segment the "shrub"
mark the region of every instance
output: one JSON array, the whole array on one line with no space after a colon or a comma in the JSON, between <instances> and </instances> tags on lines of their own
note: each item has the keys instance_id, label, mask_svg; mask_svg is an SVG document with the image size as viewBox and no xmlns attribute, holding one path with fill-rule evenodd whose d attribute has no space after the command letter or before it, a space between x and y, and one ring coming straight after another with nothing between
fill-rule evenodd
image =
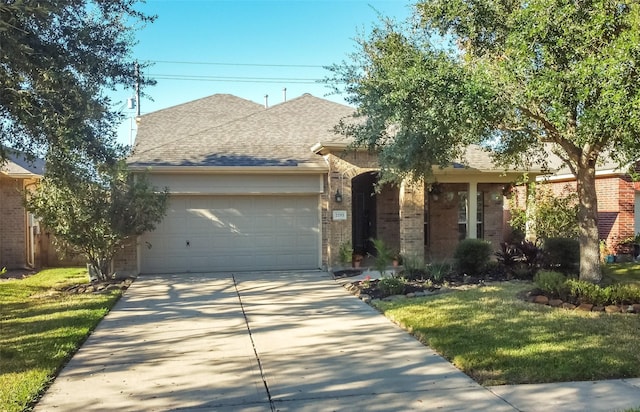
<instances>
[{"instance_id":1,"label":"shrub","mask_svg":"<svg viewBox=\"0 0 640 412\"><path fill-rule=\"evenodd\" d=\"M451 273L452 269L451 265L444 262L438 263L432 263L427 266L427 275L429 279L437 283L441 282L445 277Z\"/></svg>"},{"instance_id":2,"label":"shrub","mask_svg":"<svg viewBox=\"0 0 640 412\"><path fill-rule=\"evenodd\" d=\"M640 302L640 289L632 285L620 284L616 284L604 287L584 281L574 280L567 280L570 294L583 303L590 303L596 305L627 304L636 303Z\"/></svg>"},{"instance_id":3,"label":"shrub","mask_svg":"<svg viewBox=\"0 0 640 412\"><path fill-rule=\"evenodd\" d=\"M506 242L501 242L500 244L501 250L495 253L498 262L502 263L505 267L509 268L513 268L518 262L520 260L521 254L516 245L510 244Z\"/></svg>"},{"instance_id":4,"label":"shrub","mask_svg":"<svg viewBox=\"0 0 640 412\"><path fill-rule=\"evenodd\" d=\"M540 262L542 255L542 251L536 243L526 240L524 240L517 245L518 250L520 251L523 262L532 269L536 267Z\"/></svg>"},{"instance_id":5,"label":"shrub","mask_svg":"<svg viewBox=\"0 0 640 412\"><path fill-rule=\"evenodd\" d=\"M512 269L513 277L520 280L532 280L537 271L535 267L524 265L517 265Z\"/></svg>"},{"instance_id":6,"label":"shrub","mask_svg":"<svg viewBox=\"0 0 640 412\"><path fill-rule=\"evenodd\" d=\"M568 279L566 283L570 295L576 298L581 303L588 303L596 305L607 305L610 301L610 292L606 291L610 288L603 288L598 285L589 282L572 279Z\"/></svg>"},{"instance_id":7,"label":"shrub","mask_svg":"<svg viewBox=\"0 0 640 412\"><path fill-rule=\"evenodd\" d=\"M479 239L463 239L458 245L454 254L454 258L457 264L457 268L463 273L470 275L479 275L489 261L492 252L490 243Z\"/></svg>"},{"instance_id":8,"label":"shrub","mask_svg":"<svg viewBox=\"0 0 640 412\"><path fill-rule=\"evenodd\" d=\"M538 288L547 293L551 294L555 296L565 296L568 289L566 284L567 278L562 273L553 271L541 271L536 274L534 278L534 282Z\"/></svg>"},{"instance_id":9,"label":"shrub","mask_svg":"<svg viewBox=\"0 0 640 412\"><path fill-rule=\"evenodd\" d=\"M411 255L405 257L403 261L403 271L402 273L405 278L409 280L415 280L421 278L427 277L428 273L426 270L426 266L423 259L420 257L415 255Z\"/></svg>"},{"instance_id":10,"label":"shrub","mask_svg":"<svg viewBox=\"0 0 640 412\"><path fill-rule=\"evenodd\" d=\"M371 239L373 245L376 250L376 255L374 263L374 267L382 276L390 263L393 257L393 251L386 245L382 239Z\"/></svg>"},{"instance_id":11,"label":"shrub","mask_svg":"<svg viewBox=\"0 0 640 412\"><path fill-rule=\"evenodd\" d=\"M351 243L352 242L348 241L341 244L339 250L339 255L340 263L344 265L350 264L352 261L353 252L353 248Z\"/></svg>"},{"instance_id":12,"label":"shrub","mask_svg":"<svg viewBox=\"0 0 640 412\"><path fill-rule=\"evenodd\" d=\"M575 273L579 267L580 251L579 243L577 240L568 238L549 238L544 241L545 262L547 267L566 273Z\"/></svg>"},{"instance_id":13,"label":"shrub","mask_svg":"<svg viewBox=\"0 0 640 412\"><path fill-rule=\"evenodd\" d=\"M403 294L405 287L405 282L402 278L386 277L382 277L378 283L378 288L385 294L390 295L394 295Z\"/></svg>"},{"instance_id":14,"label":"shrub","mask_svg":"<svg viewBox=\"0 0 640 412\"><path fill-rule=\"evenodd\" d=\"M611 291L610 295L611 303L614 304L629 304L636 303L640 302L640 289L632 285L622 284L615 284L608 287Z\"/></svg>"},{"instance_id":15,"label":"shrub","mask_svg":"<svg viewBox=\"0 0 640 412\"><path fill-rule=\"evenodd\" d=\"M489 261L485 266L481 274L485 279L487 278L502 279L507 277L509 270L504 263L497 261Z\"/></svg>"},{"instance_id":16,"label":"shrub","mask_svg":"<svg viewBox=\"0 0 640 412\"><path fill-rule=\"evenodd\" d=\"M577 195L574 190L566 189L561 194L555 193L548 184L529 183L529 198L526 204L535 204L534 208L528 211L523 209L517 205L517 197L511 197L511 210L512 216L509 222L511 227L517 232L526 234L527 230L533 230L540 239L555 237L565 237L569 238L578 236L577 201Z\"/></svg>"}]
</instances>

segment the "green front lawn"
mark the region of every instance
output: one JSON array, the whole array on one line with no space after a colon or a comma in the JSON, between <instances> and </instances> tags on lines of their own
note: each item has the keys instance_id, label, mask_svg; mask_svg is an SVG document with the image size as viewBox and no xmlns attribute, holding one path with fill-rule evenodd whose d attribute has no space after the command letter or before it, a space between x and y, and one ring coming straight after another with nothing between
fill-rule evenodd
<instances>
[{"instance_id":1,"label":"green front lawn","mask_svg":"<svg viewBox=\"0 0 640 412\"><path fill-rule=\"evenodd\" d=\"M375 306L387 316L413 333L417 338L437 351L482 385L490 385L593 380L640 376L640 314L613 314L573 311L532 304L519 299L517 295L534 287L530 282L510 282L424 298L409 299L393 302L376 302Z\"/></svg>"},{"instance_id":2,"label":"green front lawn","mask_svg":"<svg viewBox=\"0 0 640 412\"><path fill-rule=\"evenodd\" d=\"M86 269L74 268L61 268L45 270L28 278L20 280L15 279L0 281L0 411L24 411L46 386L59 369L75 351L119 298L121 291L113 291L102 294L63 294L60 289L79 283L84 283L88 280Z\"/></svg>"},{"instance_id":3,"label":"green front lawn","mask_svg":"<svg viewBox=\"0 0 640 412\"><path fill-rule=\"evenodd\" d=\"M634 284L640 287L640 262L627 262L625 263L615 263L602 265L603 277L603 283L623 283Z\"/></svg>"}]
</instances>

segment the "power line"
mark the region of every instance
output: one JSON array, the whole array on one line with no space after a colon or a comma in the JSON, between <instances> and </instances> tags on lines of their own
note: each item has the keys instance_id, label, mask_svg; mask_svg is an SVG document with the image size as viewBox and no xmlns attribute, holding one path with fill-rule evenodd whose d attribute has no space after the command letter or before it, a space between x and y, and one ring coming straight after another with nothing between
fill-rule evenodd
<instances>
[{"instance_id":1,"label":"power line","mask_svg":"<svg viewBox=\"0 0 640 412\"><path fill-rule=\"evenodd\" d=\"M151 60L145 60L151 63L174 64L197 65L207 65L230 66L239 66L262 67L281 67L304 68L322 68L327 67L322 65L315 65L293 64L270 64L248 63L237 63L215 62L206 62L184 61Z\"/></svg>"},{"instance_id":2,"label":"power line","mask_svg":"<svg viewBox=\"0 0 640 412\"><path fill-rule=\"evenodd\" d=\"M308 84L312 84L320 82L320 79L308 78L289 78L267 77L247 77L225 76L190 75L174 74L148 74L152 79L171 80L200 81L227 82L240 82L263 83L279 83Z\"/></svg>"}]
</instances>

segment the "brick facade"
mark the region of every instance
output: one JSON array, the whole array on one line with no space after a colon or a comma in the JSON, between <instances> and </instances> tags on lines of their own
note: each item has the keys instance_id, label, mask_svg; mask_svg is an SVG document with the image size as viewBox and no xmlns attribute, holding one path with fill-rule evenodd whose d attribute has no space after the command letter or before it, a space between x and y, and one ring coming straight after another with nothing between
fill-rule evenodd
<instances>
[{"instance_id":1,"label":"brick facade","mask_svg":"<svg viewBox=\"0 0 640 412\"><path fill-rule=\"evenodd\" d=\"M619 254L631 254L631 249L620 246L620 241L635 236L635 208L636 192L640 190L640 182L633 182L629 176L621 175L609 175L596 177L596 192L598 200L598 222L599 238L605 240L609 248ZM554 193L560 194L576 190L576 181L571 181L551 182Z\"/></svg>"},{"instance_id":2,"label":"brick facade","mask_svg":"<svg viewBox=\"0 0 640 412\"><path fill-rule=\"evenodd\" d=\"M352 179L361 174L377 170L377 157L367 152L352 151L341 156L330 154L324 156L329 165L330 170L325 192L322 198L323 226L323 237L322 260L324 267L333 267L339 265L339 253L340 245L352 241L352 230L353 220L351 207L352 203ZM346 211L347 220L333 220L333 211ZM342 202L336 202L335 195L339 191L342 197Z\"/></svg>"},{"instance_id":3,"label":"brick facade","mask_svg":"<svg viewBox=\"0 0 640 412\"><path fill-rule=\"evenodd\" d=\"M86 258L81 254L70 250L64 251L57 246L55 237L50 231L41 226L39 234L35 236L36 251L35 268L46 267L58 267L81 266L86 265Z\"/></svg>"},{"instance_id":4,"label":"brick facade","mask_svg":"<svg viewBox=\"0 0 640 412\"><path fill-rule=\"evenodd\" d=\"M461 202L469 202L466 198L470 190L468 183L445 183L438 186L439 193L426 193L424 201L426 224L425 255L428 261L450 260L460 240L467 237L469 217L464 222L464 216L460 216L460 208ZM499 250L500 244L510 235L508 207L503 194L504 183L479 183L476 190L481 198L482 208L480 212L482 219L475 237L491 242L494 251Z\"/></svg>"},{"instance_id":5,"label":"brick facade","mask_svg":"<svg viewBox=\"0 0 640 412\"><path fill-rule=\"evenodd\" d=\"M138 269L137 254L137 241L135 237L126 242L123 246L119 253L114 258L112 264L116 275L122 275L124 276L137 274Z\"/></svg>"},{"instance_id":6,"label":"brick facade","mask_svg":"<svg viewBox=\"0 0 640 412\"><path fill-rule=\"evenodd\" d=\"M451 258L460 239L458 219L458 206L460 201L469 191L469 183L444 183L439 186L443 192L440 196L429 195L423 184L409 184L404 182L399 187L387 184L378 189L376 196L376 237L383 240L387 246L407 256L424 256L427 261L447 260ZM352 200L352 179L364 173L378 170L377 156L364 152L350 152L341 156L330 153L324 156L330 167L326 195L323 199L323 212L328 217L323 222L323 260L329 267L339 265L338 251L342 243L351 242L353 233ZM499 250L499 244L510 231L506 224L509 217L502 192L505 183L478 183L477 190L483 194L482 231L478 236L492 243L494 250ZM347 221L332 221L332 210L347 211ZM342 203L335 202L334 196L337 191L342 195Z\"/></svg>"},{"instance_id":7,"label":"brick facade","mask_svg":"<svg viewBox=\"0 0 640 412\"><path fill-rule=\"evenodd\" d=\"M23 204L22 194L25 184L25 180L21 179L11 178L0 175L0 268L5 267L9 269L18 268L22 268L27 266L27 214Z\"/></svg>"},{"instance_id":8,"label":"brick facade","mask_svg":"<svg viewBox=\"0 0 640 412\"><path fill-rule=\"evenodd\" d=\"M423 183L415 183L403 182L400 187L399 199L400 203L400 208L399 212L400 216L400 252L407 256L417 256L424 255L424 204L425 192Z\"/></svg>"}]
</instances>

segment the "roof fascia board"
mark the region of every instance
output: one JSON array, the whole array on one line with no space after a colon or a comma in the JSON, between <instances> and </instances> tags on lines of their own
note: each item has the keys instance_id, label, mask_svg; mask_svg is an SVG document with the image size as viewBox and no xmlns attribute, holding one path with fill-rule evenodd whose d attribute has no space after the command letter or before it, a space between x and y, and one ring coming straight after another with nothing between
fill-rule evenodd
<instances>
[{"instance_id":1,"label":"roof fascia board","mask_svg":"<svg viewBox=\"0 0 640 412\"><path fill-rule=\"evenodd\" d=\"M318 142L311 147L310 150L315 153L323 156L331 153L338 152L342 152L348 149L355 151L366 151L366 148L352 146L348 143L324 143Z\"/></svg>"},{"instance_id":2,"label":"roof fascia board","mask_svg":"<svg viewBox=\"0 0 640 412\"><path fill-rule=\"evenodd\" d=\"M471 173L486 173L497 174L495 173L505 174L503 173L522 175L524 172L532 175L539 175L543 173L541 170L520 170L506 171L495 169L481 169L465 167L462 168L449 166L444 168L434 168L434 175L437 175L451 173L458 174ZM317 154L325 155L339 151L341 152L347 150L364 151L368 151L368 149L360 147L354 147L347 143L328 143L324 144L319 142L311 147L311 151Z\"/></svg>"},{"instance_id":3,"label":"roof fascia board","mask_svg":"<svg viewBox=\"0 0 640 412\"><path fill-rule=\"evenodd\" d=\"M471 181L479 183L510 183L515 181L522 177L523 173L510 173L506 174L502 173L478 173L474 174L470 173L466 174L444 174L440 175L434 173L433 178L440 183L467 183Z\"/></svg>"},{"instance_id":4,"label":"roof fascia board","mask_svg":"<svg viewBox=\"0 0 640 412\"><path fill-rule=\"evenodd\" d=\"M252 167L228 166L137 166L133 165L128 168L134 172L194 174L314 174L325 173L329 171L328 166L312 165L291 167L293 166L268 166L262 167L256 166Z\"/></svg>"},{"instance_id":5,"label":"roof fascia board","mask_svg":"<svg viewBox=\"0 0 640 412\"><path fill-rule=\"evenodd\" d=\"M538 175L535 180L542 181L563 181L576 180L576 178L573 174L569 173L563 173L565 174L553 175ZM608 169L606 170L596 170L595 174L596 177L619 176L624 176L628 174L617 169Z\"/></svg>"},{"instance_id":6,"label":"roof fascia board","mask_svg":"<svg viewBox=\"0 0 640 412\"><path fill-rule=\"evenodd\" d=\"M27 172L25 173L13 173L5 171L0 171L0 173L10 178L25 179L33 178L34 179L41 179L42 177L41 175Z\"/></svg>"}]
</instances>

